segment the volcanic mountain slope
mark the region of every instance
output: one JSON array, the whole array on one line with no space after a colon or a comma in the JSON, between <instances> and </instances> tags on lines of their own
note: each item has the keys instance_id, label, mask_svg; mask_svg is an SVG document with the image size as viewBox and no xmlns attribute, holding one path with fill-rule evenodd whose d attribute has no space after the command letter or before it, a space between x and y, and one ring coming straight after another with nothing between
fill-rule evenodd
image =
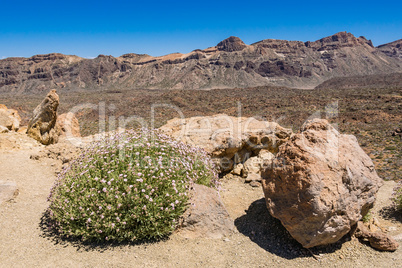
<instances>
[{"instance_id":1,"label":"volcanic mountain slope","mask_svg":"<svg viewBox=\"0 0 402 268\"><path fill-rule=\"evenodd\" d=\"M402 59L402 39L400 39L393 42L378 46L378 49L382 52L389 56L389 57L393 57L397 58Z\"/></svg>"},{"instance_id":2,"label":"volcanic mountain slope","mask_svg":"<svg viewBox=\"0 0 402 268\"><path fill-rule=\"evenodd\" d=\"M144 54L127 54L117 57L100 55L94 59L88 59L60 54L37 55L30 58L11 58L0 60L0 92L36 92L51 88L75 89L80 88L138 88L161 89L207 89L223 87L227 88L272 85L305 88L312 88L330 78L357 75L385 74L402 72L401 40L375 48L370 41L363 37L357 38L348 32L341 32L334 35L312 42L291 41L268 39L249 45L237 37L229 37L215 46L202 50L198 49L186 54L175 53L159 57L154 57Z\"/></svg>"}]
</instances>

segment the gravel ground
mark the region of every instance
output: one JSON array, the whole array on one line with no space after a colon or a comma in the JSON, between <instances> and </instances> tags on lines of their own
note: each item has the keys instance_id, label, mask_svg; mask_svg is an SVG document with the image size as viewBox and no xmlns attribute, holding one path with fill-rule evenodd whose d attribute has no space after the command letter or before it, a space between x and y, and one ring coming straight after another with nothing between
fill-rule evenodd
<instances>
[{"instance_id":1,"label":"gravel ground","mask_svg":"<svg viewBox=\"0 0 402 268\"><path fill-rule=\"evenodd\" d=\"M173 234L170 238L160 242L135 245L83 245L57 240L43 232L41 228L41 219L48 204L46 198L54 181L57 163L50 159L32 160L29 155L36 153L42 148L26 138L7 144L9 136L0 133L0 176L0 180L16 182L19 187L19 195L12 201L0 204L0 267L85 267L254 267L402 267L402 251L401 246L395 253L380 252L347 236L336 244L323 248L315 248L310 251L302 248L287 232L281 225L279 221L271 217L266 209L261 188L254 188L235 178L223 183L222 199L238 230L234 235L220 239L185 239ZM386 208L389 204L389 196L395 183L391 181L384 184L379 193L377 205L373 210L373 214L387 231L401 243L402 239L402 223L399 216ZM25 146L14 146L13 144L22 142Z\"/></svg>"}]
</instances>

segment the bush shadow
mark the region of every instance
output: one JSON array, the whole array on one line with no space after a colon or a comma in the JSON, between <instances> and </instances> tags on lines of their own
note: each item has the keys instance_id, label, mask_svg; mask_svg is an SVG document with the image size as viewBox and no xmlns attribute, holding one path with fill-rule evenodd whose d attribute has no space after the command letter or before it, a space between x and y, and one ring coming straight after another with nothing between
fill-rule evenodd
<instances>
[{"instance_id":1,"label":"bush shadow","mask_svg":"<svg viewBox=\"0 0 402 268\"><path fill-rule=\"evenodd\" d=\"M297 242L282 225L279 220L271 216L266 206L265 199L263 198L253 202L249 207L245 214L235 220L235 225L239 232L248 237L259 246L265 250L280 257L288 259L311 257L317 258L316 255L331 253L341 248L343 243L351 239L349 234L344 236L341 240L336 243L329 245L316 247L308 249L303 248L300 243Z\"/></svg>"},{"instance_id":2,"label":"bush shadow","mask_svg":"<svg viewBox=\"0 0 402 268\"><path fill-rule=\"evenodd\" d=\"M384 219L392 221L398 221L402 223L402 211L395 208L395 206L386 206L388 207L384 207L379 211L379 215Z\"/></svg>"},{"instance_id":3,"label":"bush shadow","mask_svg":"<svg viewBox=\"0 0 402 268\"><path fill-rule=\"evenodd\" d=\"M153 244L159 242L168 240L170 238L165 237L158 240L134 241L136 242L128 241L84 241L76 237L69 237L62 235L53 228L51 228L53 223L47 211L45 211L42 215L39 223L39 227L41 231L40 237L44 238L50 241L56 245L59 245L65 247L71 246L75 247L79 251L93 251L104 252L112 248L120 248L130 246L136 246L141 245L145 246Z\"/></svg>"}]
</instances>

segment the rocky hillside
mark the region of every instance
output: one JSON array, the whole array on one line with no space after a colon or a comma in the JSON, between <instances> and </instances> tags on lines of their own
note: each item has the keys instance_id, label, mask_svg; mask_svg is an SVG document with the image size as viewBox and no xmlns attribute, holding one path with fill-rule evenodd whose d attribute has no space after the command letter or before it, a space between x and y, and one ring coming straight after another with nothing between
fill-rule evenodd
<instances>
[{"instance_id":1,"label":"rocky hillside","mask_svg":"<svg viewBox=\"0 0 402 268\"><path fill-rule=\"evenodd\" d=\"M391 57L402 59L402 39L399 39L399 40L386 44L378 46L378 49L382 52Z\"/></svg>"},{"instance_id":2,"label":"rocky hillside","mask_svg":"<svg viewBox=\"0 0 402 268\"><path fill-rule=\"evenodd\" d=\"M391 88L402 88L402 73L392 73L390 74L378 74L357 76L339 77L332 78L325 81L316 87L316 89L329 89L327 88L336 89L359 88L382 88L386 87Z\"/></svg>"},{"instance_id":3,"label":"rocky hillside","mask_svg":"<svg viewBox=\"0 0 402 268\"><path fill-rule=\"evenodd\" d=\"M313 88L329 78L355 75L384 74L402 72L401 40L377 47L364 37L356 37L346 32L342 32L313 42L291 41L268 39L249 45L237 37L229 37L215 46L202 50L195 50L187 54L176 53L158 57L154 57L144 54L127 54L117 57L100 55L94 59L88 59L60 54L37 55L30 58L8 58L0 61L0 92L38 92L52 88L62 88L69 89L102 87L111 89L116 88L183 89L200 89L244 87L271 85L306 88Z\"/></svg>"}]
</instances>

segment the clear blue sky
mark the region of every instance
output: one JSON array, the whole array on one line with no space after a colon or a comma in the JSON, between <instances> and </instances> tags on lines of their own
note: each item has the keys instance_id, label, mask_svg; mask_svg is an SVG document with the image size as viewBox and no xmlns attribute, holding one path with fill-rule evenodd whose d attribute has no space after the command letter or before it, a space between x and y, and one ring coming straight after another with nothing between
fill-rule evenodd
<instances>
[{"instance_id":1,"label":"clear blue sky","mask_svg":"<svg viewBox=\"0 0 402 268\"><path fill-rule=\"evenodd\" d=\"M0 58L15 56L29 57L36 54L56 52L90 58L102 54L117 56L127 53L145 53L155 56L176 52L186 53L198 48L202 49L215 45L220 41L232 35L240 37L247 45L268 38L307 41L313 41L340 31L347 31L357 36L363 36L373 41L375 46L402 38L402 1L328 1L219 1L124 1L120 0L108 1L40 1L0 0Z\"/></svg>"}]
</instances>

